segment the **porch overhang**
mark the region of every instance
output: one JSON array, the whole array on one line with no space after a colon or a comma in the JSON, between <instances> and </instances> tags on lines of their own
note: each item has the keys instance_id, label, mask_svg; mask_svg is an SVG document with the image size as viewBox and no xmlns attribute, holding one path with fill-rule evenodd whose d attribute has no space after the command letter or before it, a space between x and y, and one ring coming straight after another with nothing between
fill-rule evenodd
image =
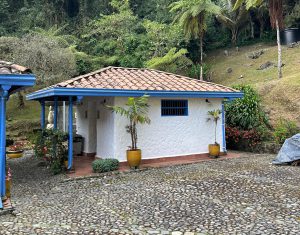
<instances>
[{"instance_id":1,"label":"porch overhang","mask_svg":"<svg viewBox=\"0 0 300 235\"><path fill-rule=\"evenodd\" d=\"M55 87L37 91L26 96L27 100L38 100L53 101L54 97L59 97L59 100L67 100L69 96L78 97L92 97L109 96L138 97L146 94L152 97L173 97L196 98L218 98L229 99L242 98L245 94L242 92L234 92L200 91L171 91L137 90L99 89L93 88L67 88Z\"/></svg>"},{"instance_id":2,"label":"porch overhang","mask_svg":"<svg viewBox=\"0 0 300 235\"><path fill-rule=\"evenodd\" d=\"M27 87L33 86L36 79L34 75L30 74L0 74L0 209L3 209L2 199L6 193L6 187L5 183L6 177L6 103L10 95Z\"/></svg>"},{"instance_id":3,"label":"porch overhang","mask_svg":"<svg viewBox=\"0 0 300 235\"><path fill-rule=\"evenodd\" d=\"M7 91L9 95L22 89L28 87L32 87L35 83L36 78L34 75L30 74L0 74L0 86L3 87L7 87L8 89Z\"/></svg>"}]
</instances>

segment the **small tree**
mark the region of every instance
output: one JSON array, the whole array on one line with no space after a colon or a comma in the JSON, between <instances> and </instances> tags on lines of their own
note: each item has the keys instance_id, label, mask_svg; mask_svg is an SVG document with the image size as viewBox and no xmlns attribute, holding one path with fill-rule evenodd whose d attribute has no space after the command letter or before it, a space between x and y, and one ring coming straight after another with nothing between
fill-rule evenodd
<instances>
[{"instance_id":1,"label":"small tree","mask_svg":"<svg viewBox=\"0 0 300 235\"><path fill-rule=\"evenodd\" d=\"M222 1L221 0L222 5L222 9L220 13L216 16L218 21L231 31L232 37L231 36L231 41L233 46L236 46L238 38L240 32L249 22L249 14L245 6L240 6L235 12L233 9L234 3L235 5L236 0L226 0Z\"/></svg>"},{"instance_id":2,"label":"small tree","mask_svg":"<svg viewBox=\"0 0 300 235\"><path fill-rule=\"evenodd\" d=\"M211 117L207 119L210 120L212 120L214 122L215 126L215 144L218 145L220 145L217 142L216 138L217 130L217 125L218 121L220 118L220 114L222 113L221 110L218 109L214 110L208 111L208 115Z\"/></svg>"},{"instance_id":3,"label":"small tree","mask_svg":"<svg viewBox=\"0 0 300 235\"><path fill-rule=\"evenodd\" d=\"M148 95L144 95L144 96L137 98L129 97L127 103L126 102L127 109L122 107L116 106L106 106L111 109L112 109L112 111L124 116L129 119L129 124L126 128L128 133L130 133L131 137L131 141L132 143L130 149L133 150L137 150L137 139L138 141L137 132L137 124L150 124L150 118L147 116L149 107L148 102Z\"/></svg>"},{"instance_id":4,"label":"small tree","mask_svg":"<svg viewBox=\"0 0 300 235\"><path fill-rule=\"evenodd\" d=\"M257 7L267 2L269 7L270 22L273 29L276 29L277 35L278 58L278 78L282 78L282 52L280 34L280 30L284 28L283 7L283 0L268 0L270 1L264 0L237 0L234 7L235 10L245 3L246 4L246 8L249 9L253 7Z\"/></svg>"},{"instance_id":5,"label":"small tree","mask_svg":"<svg viewBox=\"0 0 300 235\"><path fill-rule=\"evenodd\" d=\"M178 21L179 25L182 26L185 36L189 39L199 39L200 47L200 80L203 80L203 39L207 28L206 19L208 15L215 15L220 13L220 9L213 1L209 0L180 0L175 2L170 5L170 12L175 13L174 21Z\"/></svg>"}]
</instances>

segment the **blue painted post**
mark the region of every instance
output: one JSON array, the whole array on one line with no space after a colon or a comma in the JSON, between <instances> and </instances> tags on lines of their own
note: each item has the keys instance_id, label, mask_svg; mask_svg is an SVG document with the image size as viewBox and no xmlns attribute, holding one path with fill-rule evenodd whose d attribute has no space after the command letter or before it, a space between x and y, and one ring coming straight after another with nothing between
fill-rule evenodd
<instances>
[{"instance_id":1,"label":"blue painted post","mask_svg":"<svg viewBox=\"0 0 300 235\"><path fill-rule=\"evenodd\" d=\"M68 129L69 134L68 147L68 169L70 170L72 168L73 162L73 98L71 95L69 98L69 112Z\"/></svg>"},{"instance_id":2,"label":"blue painted post","mask_svg":"<svg viewBox=\"0 0 300 235\"><path fill-rule=\"evenodd\" d=\"M225 153L227 152L226 145L226 136L225 121L225 106L223 101L222 104L222 134L223 148L223 152Z\"/></svg>"},{"instance_id":3,"label":"blue painted post","mask_svg":"<svg viewBox=\"0 0 300 235\"><path fill-rule=\"evenodd\" d=\"M45 129L45 102L43 99L41 102L40 100L41 108L41 128L44 129Z\"/></svg>"},{"instance_id":4,"label":"blue painted post","mask_svg":"<svg viewBox=\"0 0 300 235\"><path fill-rule=\"evenodd\" d=\"M3 97L1 94L0 101L0 150L1 148L0 153L0 208L3 208L1 197L2 197L6 194L2 192L5 191L5 180L3 180L3 175L5 175L5 172L3 172L4 160L5 156L3 154L2 148L4 139L3 138L3 123L4 123L2 119L3 117Z\"/></svg>"},{"instance_id":5,"label":"blue painted post","mask_svg":"<svg viewBox=\"0 0 300 235\"><path fill-rule=\"evenodd\" d=\"M0 112L1 110L0 117L0 187L0 195L1 197L5 196L6 192L5 182L6 174L6 101L8 97L8 92L9 88L7 88L4 86L2 86L2 93L0 99L1 100L0 105Z\"/></svg>"},{"instance_id":6,"label":"blue painted post","mask_svg":"<svg viewBox=\"0 0 300 235\"><path fill-rule=\"evenodd\" d=\"M56 97L58 96L54 97L54 127L55 131L57 129L58 117L58 97Z\"/></svg>"}]
</instances>

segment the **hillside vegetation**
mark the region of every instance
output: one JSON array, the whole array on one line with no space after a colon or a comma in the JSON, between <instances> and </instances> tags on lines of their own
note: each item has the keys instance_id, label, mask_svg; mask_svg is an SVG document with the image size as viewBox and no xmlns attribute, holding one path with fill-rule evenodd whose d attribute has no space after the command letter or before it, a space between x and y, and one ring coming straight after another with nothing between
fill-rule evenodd
<instances>
[{"instance_id":1,"label":"hillside vegetation","mask_svg":"<svg viewBox=\"0 0 300 235\"><path fill-rule=\"evenodd\" d=\"M109 66L135 67L139 68L146 67L185 75L197 78L202 70L204 79L210 78L209 68L212 63L214 73L213 81L227 85L246 83L253 84L262 95L266 106L273 120L281 116L295 120L299 123L299 108L297 96L299 87L297 72L299 49L284 49L284 80L276 80L276 69L272 68L262 71L255 70L263 63L277 59L276 47L264 45L242 48L240 52L231 51L228 57L224 56L222 48L258 42L276 42L276 32L273 28L267 2L256 8L248 9L243 5L233 10L235 3L243 1L231 0L194 1L186 0L58 0L53 1L37 0L0 0L0 59L22 65L31 69L37 78L37 83L33 90L43 88L59 82ZM15 136L22 136L25 132L38 126L39 116L39 103L25 102L25 107L22 107L22 95L9 97L8 109L9 133ZM296 0L285 0L283 4L285 27L300 27L300 3ZM266 49L265 54L256 60L247 59L245 53L260 48ZM201 64L202 58L205 53L210 55ZM229 66L233 69L232 73L225 72ZM243 79L237 79L242 75Z\"/></svg>"},{"instance_id":2,"label":"hillside vegetation","mask_svg":"<svg viewBox=\"0 0 300 235\"><path fill-rule=\"evenodd\" d=\"M238 52L234 49L228 50L229 56L224 56L224 49L215 51L209 54L206 59L207 63L211 65L212 82L219 83L228 86L239 84L250 84L258 91L262 98L265 108L273 124L280 118L296 121L300 127L300 47L291 48L283 47L283 64L284 62L283 73L284 77L280 81L277 77L277 68L273 66L263 70L257 70L262 64L268 61L272 62L276 64L277 52L277 47L272 45L262 44L258 44L250 46L241 47ZM21 109L17 108L17 96L12 96L8 103L8 132L13 137L21 136L31 129L39 127L40 109L38 102L31 102L25 101L25 108ZM264 54L257 59L248 59L247 54L264 49ZM25 133L18 133L21 128ZM228 68L232 69L231 73L227 72Z\"/></svg>"},{"instance_id":3,"label":"hillside vegetation","mask_svg":"<svg viewBox=\"0 0 300 235\"><path fill-rule=\"evenodd\" d=\"M283 47L283 63L285 64L283 68L283 79L277 79L277 68L273 66L263 70L257 70L261 65L269 61L277 64L277 47L272 45L260 44L256 44L256 45L240 48L238 52L234 49L228 50L230 56L225 56L224 50L219 50L209 54L207 59L209 64L213 67L211 68L212 76L212 81L218 83L228 86L231 86L237 84L250 84L258 91L262 98L266 110L269 115L272 122L276 122L279 118L283 118L296 121L300 126L300 46L293 48ZM251 59L247 57L248 54L260 50L264 50L264 52L258 59ZM230 67L233 72L227 72Z\"/></svg>"}]
</instances>

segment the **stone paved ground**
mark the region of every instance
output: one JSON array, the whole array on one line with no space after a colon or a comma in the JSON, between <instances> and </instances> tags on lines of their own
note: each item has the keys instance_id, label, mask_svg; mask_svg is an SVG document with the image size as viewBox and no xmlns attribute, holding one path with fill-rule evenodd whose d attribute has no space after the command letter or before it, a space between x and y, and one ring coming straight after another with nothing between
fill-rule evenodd
<instances>
[{"instance_id":1,"label":"stone paved ground","mask_svg":"<svg viewBox=\"0 0 300 235\"><path fill-rule=\"evenodd\" d=\"M269 163L275 156L265 155L244 154L240 159L220 160L189 165L150 170L119 175L65 182L66 175L52 176L45 167L37 167L37 161L29 157L17 160L9 160L14 174L13 200L16 208L15 215L8 215L0 217L0 234L188 234L300 234L300 167L280 166L273 166Z\"/></svg>"}]
</instances>

